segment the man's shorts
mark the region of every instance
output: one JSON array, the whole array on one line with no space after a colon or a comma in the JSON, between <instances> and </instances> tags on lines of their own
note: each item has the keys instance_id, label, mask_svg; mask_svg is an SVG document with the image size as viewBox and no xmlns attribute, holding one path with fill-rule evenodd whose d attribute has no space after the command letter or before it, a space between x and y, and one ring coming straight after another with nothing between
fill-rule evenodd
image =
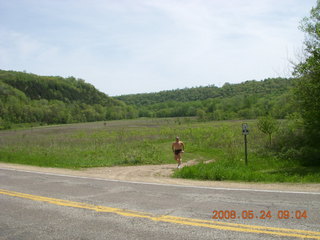
<instances>
[{"instance_id":1,"label":"man's shorts","mask_svg":"<svg viewBox=\"0 0 320 240\"><path fill-rule=\"evenodd\" d=\"M182 149L177 149L174 151L175 155L179 155L182 151Z\"/></svg>"}]
</instances>

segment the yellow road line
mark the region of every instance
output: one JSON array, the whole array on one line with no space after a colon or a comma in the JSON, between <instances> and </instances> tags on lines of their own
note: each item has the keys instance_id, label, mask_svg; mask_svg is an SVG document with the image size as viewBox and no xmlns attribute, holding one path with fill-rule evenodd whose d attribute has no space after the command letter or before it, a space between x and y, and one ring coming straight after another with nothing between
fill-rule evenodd
<instances>
[{"instance_id":1,"label":"yellow road line","mask_svg":"<svg viewBox=\"0 0 320 240\"><path fill-rule=\"evenodd\" d=\"M313 239L320 239L320 232L294 229L279 228L240 224L196 219L164 215L158 216L153 215L149 213L128 210L117 208L108 207L89 204L65 200L40 196L17 192L0 189L0 194L27 199L44 202L57 205L91 210L99 212L115 213L122 216L131 217L143 218L155 221L171 223L209 228L223 230L235 231L240 232L261 234L265 234L282 236Z\"/></svg>"}]
</instances>

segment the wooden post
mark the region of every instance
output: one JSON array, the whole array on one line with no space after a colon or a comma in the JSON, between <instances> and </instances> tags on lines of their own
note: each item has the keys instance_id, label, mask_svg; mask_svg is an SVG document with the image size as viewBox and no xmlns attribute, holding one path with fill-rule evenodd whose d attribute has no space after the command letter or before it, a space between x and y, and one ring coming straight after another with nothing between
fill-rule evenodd
<instances>
[{"instance_id":1,"label":"wooden post","mask_svg":"<svg viewBox=\"0 0 320 240\"><path fill-rule=\"evenodd\" d=\"M248 163L248 159L247 146L247 134L244 135L245 147L245 164L247 167Z\"/></svg>"}]
</instances>

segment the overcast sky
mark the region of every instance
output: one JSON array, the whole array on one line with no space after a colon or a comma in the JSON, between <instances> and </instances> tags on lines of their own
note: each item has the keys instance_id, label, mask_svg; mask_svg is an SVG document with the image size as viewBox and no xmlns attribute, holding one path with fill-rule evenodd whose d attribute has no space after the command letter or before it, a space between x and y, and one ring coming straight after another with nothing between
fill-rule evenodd
<instances>
[{"instance_id":1,"label":"overcast sky","mask_svg":"<svg viewBox=\"0 0 320 240\"><path fill-rule=\"evenodd\" d=\"M40 75L45 75L81 78L111 96L133 93L152 92L181 88L211 85L222 86L225 82L237 83L249 80L261 80L271 77L290 77L290 60L296 60L303 47L304 34L298 29L299 23L303 17L308 16L311 9L316 4L316 0L106 0L0 0L0 69L7 70L23 71Z\"/></svg>"}]
</instances>

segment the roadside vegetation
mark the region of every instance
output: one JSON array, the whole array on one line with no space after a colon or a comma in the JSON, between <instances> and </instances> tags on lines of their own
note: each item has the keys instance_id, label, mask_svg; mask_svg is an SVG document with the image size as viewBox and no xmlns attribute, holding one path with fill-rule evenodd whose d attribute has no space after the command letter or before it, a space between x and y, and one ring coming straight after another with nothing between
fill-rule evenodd
<instances>
[{"instance_id":1,"label":"roadside vegetation","mask_svg":"<svg viewBox=\"0 0 320 240\"><path fill-rule=\"evenodd\" d=\"M227 180L265 182L320 182L320 169L316 167L302 167L298 161L278 158L273 149L278 143L273 142L274 146L269 145L269 136L260 131L255 120L248 121L250 132L248 137L249 155L248 166L245 166L244 157L244 143L241 126L242 121L226 121L200 122L193 118L165 118L163 119L149 119L127 120L65 125L14 130L1 131L0 154L2 162L15 163L49 167L70 168L80 169L81 168L122 165L167 164L175 164L170 144L174 141L175 136L179 136L186 144L186 152L183 157L183 162L191 160L199 163L197 165L185 167L174 172L174 177L211 180ZM286 122L282 121L278 124L283 127ZM277 139L276 132L273 139Z\"/></svg>"}]
</instances>

